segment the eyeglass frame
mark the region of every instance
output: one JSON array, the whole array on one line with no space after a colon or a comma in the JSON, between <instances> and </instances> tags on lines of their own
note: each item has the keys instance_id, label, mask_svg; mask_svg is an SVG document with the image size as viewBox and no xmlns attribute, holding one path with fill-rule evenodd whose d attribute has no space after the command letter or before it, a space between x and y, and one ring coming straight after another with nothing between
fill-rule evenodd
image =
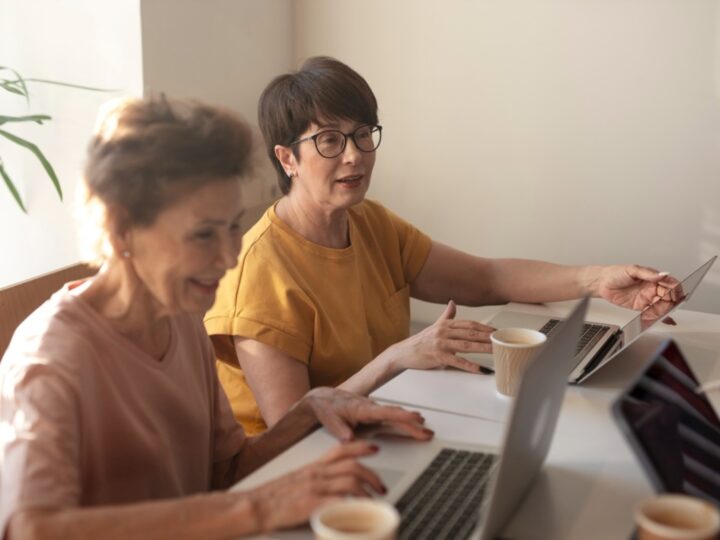
<instances>
[{"instance_id":1,"label":"eyeglass frame","mask_svg":"<svg viewBox=\"0 0 720 540\"><path fill-rule=\"evenodd\" d=\"M314 134L292 142L289 146L293 146L305 142L312 140L317 151L320 156L327 159L333 159L343 154L347 146L348 139L351 138L357 150L364 153L371 153L376 151L379 147L382 140L382 125L377 124L371 125L365 124L358 127L350 133L345 133L336 129L328 129L322 130ZM317 144L317 138L321 135L329 132L334 132L339 133L344 137L341 149L336 155L330 156L324 155L320 150ZM378 144L371 150L362 150L355 139L355 134L360 130L367 127L370 127L372 132L377 129L379 136Z\"/></svg>"}]
</instances>

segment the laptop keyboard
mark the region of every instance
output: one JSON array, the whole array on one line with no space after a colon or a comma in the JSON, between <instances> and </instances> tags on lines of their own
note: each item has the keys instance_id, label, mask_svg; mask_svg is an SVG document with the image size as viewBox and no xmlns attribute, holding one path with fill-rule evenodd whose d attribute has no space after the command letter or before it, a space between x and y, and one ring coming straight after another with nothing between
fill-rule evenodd
<instances>
[{"instance_id":1,"label":"laptop keyboard","mask_svg":"<svg viewBox=\"0 0 720 540\"><path fill-rule=\"evenodd\" d=\"M469 451L444 448L434 459L403 495L396 505L402 519L397 540L421 540L466 539L477 525L479 511L493 466L497 459L496 455Z\"/></svg>"},{"instance_id":2,"label":"laptop keyboard","mask_svg":"<svg viewBox=\"0 0 720 540\"><path fill-rule=\"evenodd\" d=\"M584 323L581 337L577 345L575 353L577 355L587 346L592 342L593 344L609 329L608 325ZM556 319L550 319L539 331L549 336L561 321Z\"/></svg>"}]
</instances>

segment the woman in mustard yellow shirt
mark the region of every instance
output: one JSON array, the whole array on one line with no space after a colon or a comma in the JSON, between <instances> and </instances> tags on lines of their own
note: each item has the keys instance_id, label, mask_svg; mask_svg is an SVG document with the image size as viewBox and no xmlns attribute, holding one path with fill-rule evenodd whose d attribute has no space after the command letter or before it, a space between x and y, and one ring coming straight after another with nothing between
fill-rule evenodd
<instances>
[{"instance_id":1,"label":"woman in mustard yellow shirt","mask_svg":"<svg viewBox=\"0 0 720 540\"><path fill-rule=\"evenodd\" d=\"M275 424L290 407L312 387L328 384L365 395L406 368L426 369L445 365L476 372L478 366L454 354L460 352L489 352L491 328L477 322L454 320L455 303L472 306L516 302L539 302L569 299L589 294L638 310L663 291L669 279L652 269L635 266L595 266L573 267L520 259L489 259L472 256L434 241L378 203L365 199L382 134L375 96L363 78L345 64L331 58L319 57L308 60L298 72L278 76L264 91L259 103L259 120L269 156L277 171L283 195L244 237L239 263L221 282L214 307L206 314L205 323L215 347L220 378L236 416L251 435ZM409 337L409 297L448 305L441 317L422 333Z\"/></svg>"}]
</instances>

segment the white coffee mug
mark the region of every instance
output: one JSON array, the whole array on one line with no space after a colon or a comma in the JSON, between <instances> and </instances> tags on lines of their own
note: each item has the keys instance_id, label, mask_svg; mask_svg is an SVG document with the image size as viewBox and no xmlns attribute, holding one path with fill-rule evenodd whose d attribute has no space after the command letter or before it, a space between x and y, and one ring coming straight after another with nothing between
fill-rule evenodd
<instances>
[{"instance_id":1,"label":"white coffee mug","mask_svg":"<svg viewBox=\"0 0 720 540\"><path fill-rule=\"evenodd\" d=\"M701 499L685 495L668 494L657 496L645 501L636 508L635 515L635 520L638 527L638 539L643 540L716 540L720 531L720 513L716 507L710 503Z\"/></svg>"},{"instance_id":2,"label":"white coffee mug","mask_svg":"<svg viewBox=\"0 0 720 540\"><path fill-rule=\"evenodd\" d=\"M369 499L358 499L351 498L330 503L316 510L311 517L310 522L316 540L395 540L400 520L399 514L395 507L384 501Z\"/></svg>"}]
</instances>

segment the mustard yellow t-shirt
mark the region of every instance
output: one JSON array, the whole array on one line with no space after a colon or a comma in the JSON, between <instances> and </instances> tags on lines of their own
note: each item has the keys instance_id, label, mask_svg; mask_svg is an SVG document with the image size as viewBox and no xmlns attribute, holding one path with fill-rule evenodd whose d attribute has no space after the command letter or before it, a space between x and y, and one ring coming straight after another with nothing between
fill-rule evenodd
<instances>
[{"instance_id":1,"label":"mustard yellow t-shirt","mask_svg":"<svg viewBox=\"0 0 720 540\"><path fill-rule=\"evenodd\" d=\"M219 377L231 403L234 414L250 436L267 429L255 399L239 366L232 339L236 335L256 340L280 350L307 366L311 386L336 386L355 373L386 348L409 336L409 286L423 267L431 246L430 238L376 202L366 200L349 210L350 247L342 249L332 249L315 244L303 238L277 217L273 205L244 236L238 266L228 272L220 284L215 305L205 315L205 324L215 347Z\"/></svg>"}]
</instances>

